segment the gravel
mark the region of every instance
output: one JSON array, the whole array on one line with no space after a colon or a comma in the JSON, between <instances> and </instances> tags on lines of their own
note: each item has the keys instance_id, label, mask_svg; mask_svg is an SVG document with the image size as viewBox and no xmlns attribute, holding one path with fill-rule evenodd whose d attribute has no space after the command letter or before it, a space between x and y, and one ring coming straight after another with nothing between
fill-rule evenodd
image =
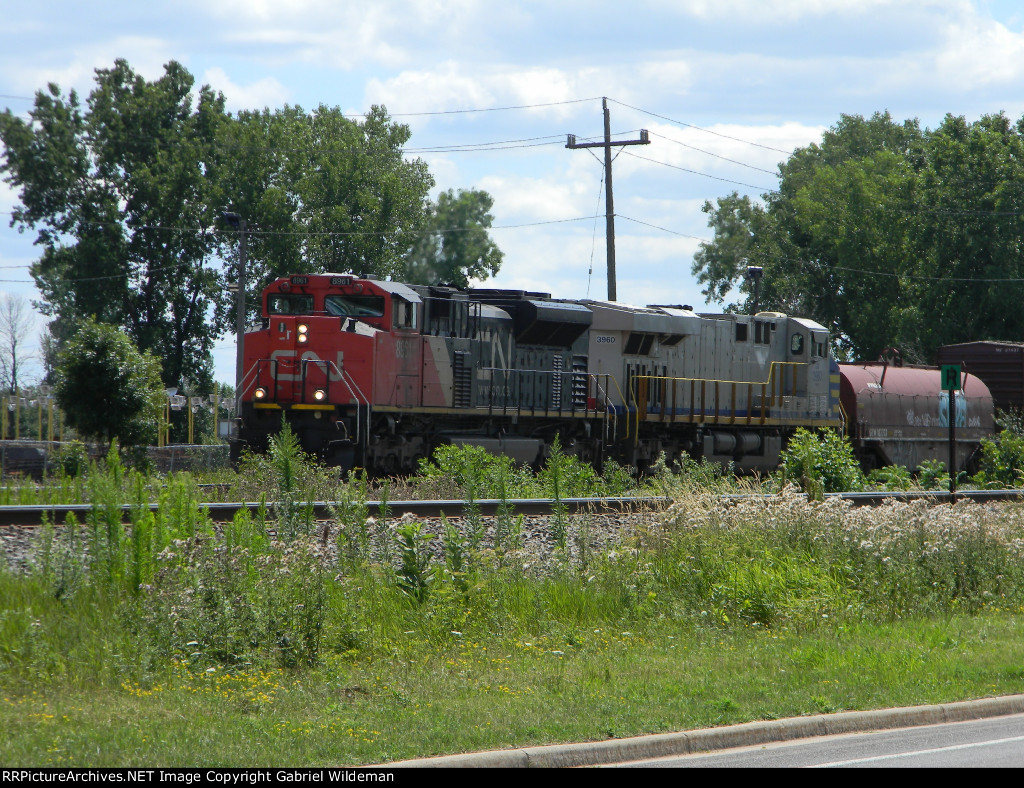
<instances>
[{"instance_id":1,"label":"gravel","mask_svg":"<svg viewBox=\"0 0 1024 788\"><path fill-rule=\"evenodd\" d=\"M566 546L571 563L579 561L584 550L593 554L610 548L655 522L657 516L651 513L630 513L616 512L604 514L597 513L566 515ZM557 543L555 518L551 516L521 516L522 548L509 555L511 560L521 561L526 571L542 569L555 555ZM367 530L371 536L375 556L379 557L382 536L385 530L392 535L391 553L396 561L399 551L395 529L407 523L421 523L421 533L434 535L425 543L436 559L442 557L445 522L440 518L418 518L409 512L382 523L372 517L367 519ZM3 556L7 566L23 571L37 554L43 531L39 526L0 526ZM316 535L327 543L333 555L339 527L337 521L320 520L316 524ZM493 550L496 517L484 516L479 519L484 531L479 545L482 550ZM446 521L458 530L468 545L470 538L470 525L466 517L449 517ZM62 525L53 527L55 539L60 540L66 528Z\"/></svg>"}]
</instances>

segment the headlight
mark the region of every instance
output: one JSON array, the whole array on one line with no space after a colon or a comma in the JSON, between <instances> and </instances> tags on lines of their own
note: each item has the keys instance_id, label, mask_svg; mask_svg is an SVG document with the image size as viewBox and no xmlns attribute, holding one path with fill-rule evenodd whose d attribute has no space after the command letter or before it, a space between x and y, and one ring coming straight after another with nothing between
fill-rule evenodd
<instances>
[{"instance_id":1,"label":"headlight","mask_svg":"<svg viewBox=\"0 0 1024 788\"><path fill-rule=\"evenodd\" d=\"M262 387L258 387L254 393L254 399L258 400L262 400L266 398L267 393L266 389Z\"/></svg>"},{"instance_id":2,"label":"headlight","mask_svg":"<svg viewBox=\"0 0 1024 788\"><path fill-rule=\"evenodd\" d=\"M300 324L297 326L298 332L298 336L297 338L299 343L304 343L308 342L308 325L304 324Z\"/></svg>"},{"instance_id":3,"label":"headlight","mask_svg":"<svg viewBox=\"0 0 1024 788\"><path fill-rule=\"evenodd\" d=\"M324 401L326 397L326 392L322 389L316 389L313 394L314 400L320 402Z\"/></svg>"}]
</instances>

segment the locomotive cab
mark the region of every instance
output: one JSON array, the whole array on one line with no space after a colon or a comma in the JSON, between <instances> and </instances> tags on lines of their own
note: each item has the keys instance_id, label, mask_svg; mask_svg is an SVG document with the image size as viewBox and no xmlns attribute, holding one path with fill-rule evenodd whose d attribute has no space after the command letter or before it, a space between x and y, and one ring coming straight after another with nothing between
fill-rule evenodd
<instances>
[{"instance_id":1,"label":"locomotive cab","mask_svg":"<svg viewBox=\"0 0 1024 788\"><path fill-rule=\"evenodd\" d=\"M261 328L246 334L244 374L241 389L241 442L233 447L236 457L242 442L260 451L266 448L269 436L280 429L282 417L288 422L304 449L330 460L332 454L342 454L341 462L353 461L361 433L365 433L379 355L396 359L389 369L407 373L407 379L388 393L392 398L403 399L419 389L420 368L412 337L418 333L421 298L407 286L344 275L295 275L277 280L264 291Z\"/></svg>"}]
</instances>

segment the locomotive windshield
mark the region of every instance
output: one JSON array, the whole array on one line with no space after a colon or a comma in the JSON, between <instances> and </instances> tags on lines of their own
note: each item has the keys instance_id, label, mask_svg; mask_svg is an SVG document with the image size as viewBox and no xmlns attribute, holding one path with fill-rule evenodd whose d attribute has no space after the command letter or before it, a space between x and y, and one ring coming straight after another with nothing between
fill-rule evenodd
<instances>
[{"instance_id":1,"label":"locomotive windshield","mask_svg":"<svg viewBox=\"0 0 1024 788\"><path fill-rule=\"evenodd\" d=\"M385 304L384 297L372 295L365 296L332 294L325 297L325 307L329 315L338 316L377 317L384 315Z\"/></svg>"},{"instance_id":2,"label":"locomotive windshield","mask_svg":"<svg viewBox=\"0 0 1024 788\"><path fill-rule=\"evenodd\" d=\"M268 296L267 309L269 314L288 315L306 315L313 313L314 300L312 295L298 294L273 294Z\"/></svg>"}]
</instances>

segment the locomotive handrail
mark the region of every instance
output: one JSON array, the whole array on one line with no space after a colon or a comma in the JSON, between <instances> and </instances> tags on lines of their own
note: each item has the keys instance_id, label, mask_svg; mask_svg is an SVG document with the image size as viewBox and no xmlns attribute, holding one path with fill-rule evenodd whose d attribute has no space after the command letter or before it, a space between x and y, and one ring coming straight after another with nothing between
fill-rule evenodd
<instances>
[{"instance_id":1,"label":"locomotive handrail","mask_svg":"<svg viewBox=\"0 0 1024 788\"><path fill-rule=\"evenodd\" d=\"M369 434L370 414L371 402L348 372L331 360L312 358L301 358L299 361L301 369L299 384L301 388L301 402L305 403L307 380L306 370L309 363L323 365L328 392L332 379L332 374L336 377L337 381L343 383L349 396L356 398L356 441ZM244 392L247 386L258 381L260 368L265 363L270 365L270 375L274 385L271 401L277 402L278 371L278 359L273 358L255 359L239 388ZM255 379L246 383L251 376Z\"/></svg>"},{"instance_id":2,"label":"locomotive handrail","mask_svg":"<svg viewBox=\"0 0 1024 788\"><path fill-rule=\"evenodd\" d=\"M340 380L345 383L350 395L355 393L357 410L356 417L356 434L355 438L358 444L363 435L368 436L370 428L370 401L362 391L355 381L347 371L339 367L332 361L325 362L336 371ZM360 431L360 397L365 405L365 431Z\"/></svg>"},{"instance_id":3,"label":"locomotive handrail","mask_svg":"<svg viewBox=\"0 0 1024 788\"><path fill-rule=\"evenodd\" d=\"M770 384L774 375L774 369L778 366L809 366L810 362L794 362L772 361L770 367L768 379L764 381L756 381L723 379L692 377L680 377L645 375L640 375L634 376L637 378L689 381L722 383L733 384L766 385Z\"/></svg>"},{"instance_id":4,"label":"locomotive handrail","mask_svg":"<svg viewBox=\"0 0 1024 788\"><path fill-rule=\"evenodd\" d=\"M248 386L255 382L258 375L258 368L261 360L257 359L243 375L239 383L238 391L236 393L236 398L241 400L245 393ZM253 381L249 381L250 377L252 377Z\"/></svg>"},{"instance_id":5,"label":"locomotive handrail","mask_svg":"<svg viewBox=\"0 0 1024 788\"><path fill-rule=\"evenodd\" d=\"M715 384L715 405L713 418L717 421L721 416L719 384L731 385L731 408L729 412L730 423L735 423L736 399L736 385L748 385L747 424L751 421L753 401L751 386L762 386L760 423L764 423L767 416L765 400L767 393L766 389L771 389L771 406L775 406L775 397L785 397L785 367L809 367L811 362L780 361L771 361L767 379L763 381L753 380L738 380L692 377L678 377L659 375L634 375L633 380L640 381L644 391L640 398L643 403L643 419L647 420L647 383L652 380L673 382L673 403L675 399L675 382L701 383L700 402L700 422L704 422L706 418L706 407L705 384L710 383ZM690 422L694 420L696 398L694 388L691 384L690 409ZM796 396L796 374L792 375L793 387L790 396ZM637 430L639 429L640 411L641 406L635 402L637 413ZM665 406L662 402L660 416L663 423L665 419ZM673 405L672 420L675 421L675 409ZM781 374L776 374L776 370L781 370Z\"/></svg>"},{"instance_id":6,"label":"locomotive handrail","mask_svg":"<svg viewBox=\"0 0 1024 788\"><path fill-rule=\"evenodd\" d=\"M593 379L597 385L597 390L601 391L600 383L596 383L601 376L614 381L608 373L595 373L572 370L516 369L508 369L500 367L488 367L482 366L477 369L486 372L498 372L504 374L507 380L509 375L517 375L536 374L567 377L571 383L573 378L584 378ZM517 397L517 404L513 406L505 405L494 405L493 401L494 397L492 387L488 402L488 410L499 409L503 411L522 409L521 397ZM585 415L592 410L585 402L582 409ZM607 395L605 391L605 411L609 408ZM561 406L561 398L558 409L559 413L566 409ZM593 408L594 413L601 411L600 407ZM550 410L550 404L545 406L545 410ZM571 388L569 400L572 401ZM569 412L577 409L570 407Z\"/></svg>"}]
</instances>

